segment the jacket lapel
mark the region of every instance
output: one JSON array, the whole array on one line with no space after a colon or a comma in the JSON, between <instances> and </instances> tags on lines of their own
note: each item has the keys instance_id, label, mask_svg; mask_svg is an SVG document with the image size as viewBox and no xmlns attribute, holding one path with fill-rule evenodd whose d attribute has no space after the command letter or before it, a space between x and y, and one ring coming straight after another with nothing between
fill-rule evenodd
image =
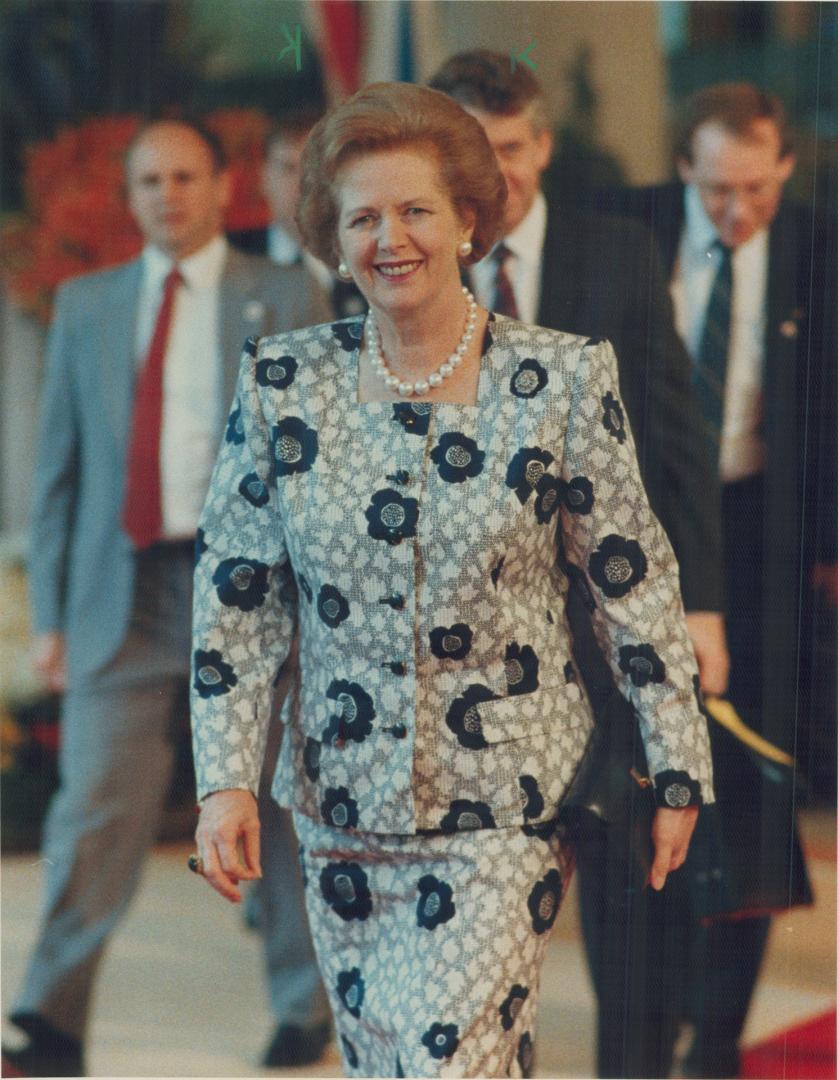
<instances>
[{"instance_id":1,"label":"jacket lapel","mask_svg":"<svg viewBox=\"0 0 838 1080\"><path fill-rule=\"evenodd\" d=\"M142 262L137 258L116 273L112 284L106 312L99 321L99 342L98 353L101 358L103 397L106 414L117 444L126 445L131 427L133 398L136 373L135 343L139 296L142 279Z\"/></svg>"}]
</instances>

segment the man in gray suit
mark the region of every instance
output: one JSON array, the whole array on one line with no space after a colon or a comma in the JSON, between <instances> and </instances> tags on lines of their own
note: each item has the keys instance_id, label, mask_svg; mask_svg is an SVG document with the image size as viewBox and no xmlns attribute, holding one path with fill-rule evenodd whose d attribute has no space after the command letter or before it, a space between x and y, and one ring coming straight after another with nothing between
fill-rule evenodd
<instances>
[{"instance_id":1,"label":"man in gray suit","mask_svg":"<svg viewBox=\"0 0 838 1080\"><path fill-rule=\"evenodd\" d=\"M64 692L60 767L61 785L45 821L43 924L11 1018L29 1044L4 1053L4 1075L83 1075L84 1038L95 974L109 934L135 892L145 856L154 839L172 771L175 724L187 706L192 569L197 523L233 392L243 340L325 320L301 270L284 269L229 249L221 230L230 183L218 142L198 125L169 120L149 124L135 137L126 159L130 205L147 243L139 260L68 283L59 293L49 339L39 451L35 472L30 568L36 662L52 689ZM271 1001L293 1065L318 1058L328 1037L328 1013L297 883L287 894L282 923L273 928L267 951L284 962L284 977L271 979ZM297 874L296 845L290 825L286 831L289 875Z\"/></svg>"}]
</instances>

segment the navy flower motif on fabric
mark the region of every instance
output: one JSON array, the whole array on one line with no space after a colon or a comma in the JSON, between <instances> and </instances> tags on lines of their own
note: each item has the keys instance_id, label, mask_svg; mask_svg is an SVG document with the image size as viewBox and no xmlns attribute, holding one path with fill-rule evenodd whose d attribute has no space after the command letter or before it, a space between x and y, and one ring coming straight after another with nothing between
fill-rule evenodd
<instances>
[{"instance_id":1,"label":"navy flower motif on fabric","mask_svg":"<svg viewBox=\"0 0 838 1080\"><path fill-rule=\"evenodd\" d=\"M338 973L336 988L339 998L350 1014L356 1018L360 1017L361 1009L363 1003L365 988L365 984L359 968L355 967L348 971L344 970Z\"/></svg>"},{"instance_id":2,"label":"navy flower motif on fabric","mask_svg":"<svg viewBox=\"0 0 838 1080\"><path fill-rule=\"evenodd\" d=\"M697 707L699 711L706 716L707 714L706 705L700 683L700 678L697 673L692 676L692 685Z\"/></svg>"},{"instance_id":3,"label":"navy flower motif on fabric","mask_svg":"<svg viewBox=\"0 0 838 1080\"><path fill-rule=\"evenodd\" d=\"M537 521L541 524L548 524L557 512L564 497L566 485L562 479L545 473L538 482L536 488L537 495L534 508Z\"/></svg>"},{"instance_id":4,"label":"navy flower motif on fabric","mask_svg":"<svg viewBox=\"0 0 838 1080\"><path fill-rule=\"evenodd\" d=\"M359 1059L354 1046L345 1035L341 1035L340 1037L344 1055L350 1068L355 1069L359 1068Z\"/></svg>"},{"instance_id":5,"label":"navy flower motif on fabric","mask_svg":"<svg viewBox=\"0 0 838 1080\"><path fill-rule=\"evenodd\" d=\"M404 1078L405 1074L403 1068L400 1058L400 1055L397 1054L394 1072L394 1076L397 1078Z\"/></svg>"},{"instance_id":6,"label":"navy flower motif on fabric","mask_svg":"<svg viewBox=\"0 0 838 1080\"><path fill-rule=\"evenodd\" d=\"M344 921L358 920L365 921L372 911L372 900L367 876L361 866L356 863L343 860L336 863L329 863L320 873L320 888L323 898Z\"/></svg>"},{"instance_id":7,"label":"navy flower motif on fabric","mask_svg":"<svg viewBox=\"0 0 838 1080\"><path fill-rule=\"evenodd\" d=\"M572 661L568 660L563 667L563 673L566 684L574 683L578 682L576 669Z\"/></svg>"},{"instance_id":8,"label":"navy flower motif on fabric","mask_svg":"<svg viewBox=\"0 0 838 1080\"><path fill-rule=\"evenodd\" d=\"M240 402L237 400L234 408L229 417L225 435L225 441L230 444L239 445L245 441L244 427L241 412Z\"/></svg>"},{"instance_id":9,"label":"navy flower motif on fabric","mask_svg":"<svg viewBox=\"0 0 838 1080\"><path fill-rule=\"evenodd\" d=\"M415 435L424 436L428 433L432 407L430 403L414 402L400 402L394 404L392 419L399 424L406 431Z\"/></svg>"},{"instance_id":10,"label":"navy flower motif on fabric","mask_svg":"<svg viewBox=\"0 0 838 1080\"><path fill-rule=\"evenodd\" d=\"M317 432L307 426L301 418L293 416L284 417L278 424L272 427L272 441L274 458L278 475L282 476L305 472L310 470L318 454L319 444Z\"/></svg>"},{"instance_id":11,"label":"navy flower motif on fabric","mask_svg":"<svg viewBox=\"0 0 838 1080\"><path fill-rule=\"evenodd\" d=\"M547 385L548 375L544 367L533 358L522 360L510 381L510 390L516 397L528 399L534 398Z\"/></svg>"},{"instance_id":12,"label":"navy flower motif on fabric","mask_svg":"<svg viewBox=\"0 0 838 1080\"><path fill-rule=\"evenodd\" d=\"M457 1026L453 1024L443 1024L436 1021L422 1037L421 1041L426 1047L433 1058L440 1059L451 1057L457 1049L459 1043Z\"/></svg>"},{"instance_id":13,"label":"navy flower motif on fabric","mask_svg":"<svg viewBox=\"0 0 838 1080\"><path fill-rule=\"evenodd\" d=\"M337 628L340 624L348 618L350 610L348 601L335 586L327 584L322 586L319 592L317 602L318 615L324 623L333 629Z\"/></svg>"},{"instance_id":14,"label":"navy flower motif on fabric","mask_svg":"<svg viewBox=\"0 0 838 1080\"><path fill-rule=\"evenodd\" d=\"M518 777L522 804L522 811L525 818L533 819L539 817L544 811L544 799L539 789L536 779L532 775L524 774Z\"/></svg>"},{"instance_id":15,"label":"navy flower motif on fabric","mask_svg":"<svg viewBox=\"0 0 838 1080\"><path fill-rule=\"evenodd\" d=\"M313 594L311 586L306 577L303 573L299 573L297 578L299 587L302 591L308 603L311 603L313 598Z\"/></svg>"},{"instance_id":16,"label":"navy flower motif on fabric","mask_svg":"<svg viewBox=\"0 0 838 1080\"><path fill-rule=\"evenodd\" d=\"M538 677L539 661L531 646L527 645L520 646L517 642L512 641L507 646L505 656L505 673L507 681L507 694L512 695L529 693L535 691L539 684Z\"/></svg>"},{"instance_id":17,"label":"navy flower motif on fabric","mask_svg":"<svg viewBox=\"0 0 838 1080\"><path fill-rule=\"evenodd\" d=\"M558 869L550 869L544 878L538 881L533 888L527 901L532 920L533 929L538 934L544 933L552 927L558 912L562 896L562 881Z\"/></svg>"},{"instance_id":18,"label":"navy flower motif on fabric","mask_svg":"<svg viewBox=\"0 0 838 1080\"><path fill-rule=\"evenodd\" d=\"M520 1039L516 1056L521 1069L522 1077L526 1080L531 1076L534 1049L529 1031L523 1033Z\"/></svg>"},{"instance_id":19,"label":"navy flower motif on fabric","mask_svg":"<svg viewBox=\"0 0 838 1080\"><path fill-rule=\"evenodd\" d=\"M386 488L375 493L370 500L370 504L365 513L368 523L367 533L374 539L384 540L391 544L398 544L402 539L415 536L419 510L418 501L414 498L404 496L393 488Z\"/></svg>"},{"instance_id":20,"label":"navy flower motif on fabric","mask_svg":"<svg viewBox=\"0 0 838 1080\"><path fill-rule=\"evenodd\" d=\"M490 569L490 577L494 588L497 589L498 582L505 562L505 556L501 556L495 565Z\"/></svg>"},{"instance_id":21,"label":"navy flower motif on fabric","mask_svg":"<svg viewBox=\"0 0 838 1080\"><path fill-rule=\"evenodd\" d=\"M260 561L243 558L230 558L222 561L217 567L213 575L212 580L221 603L229 607L235 607L244 612L252 611L263 604L269 588L268 576L269 570L268 566Z\"/></svg>"},{"instance_id":22,"label":"navy flower motif on fabric","mask_svg":"<svg viewBox=\"0 0 838 1080\"><path fill-rule=\"evenodd\" d=\"M469 626L463 623L456 623L449 627L436 627L430 631L430 646L432 654L440 659L461 660L467 656L472 646L473 633Z\"/></svg>"},{"instance_id":23,"label":"navy flower motif on fabric","mask_svg":"<svg viewBox=\"0 0 838 1080\"><path fill-rule=\"evenodd\" d=\"M453 893L452 886L430 874L422 877L418 882L419 898L417 904L417 925L432 931L439 925L449 921L455 916L456 906L452 899Z\"/></svg>"},{"instance_id":24,"label":"navy flower motif on fabric","mask_svg":"<svg viewBox=\"0 0 838 1080\"><path fill-rule=\"evenodd\" d=\"M257 339L251 336L246 339L243 348L244 352L255 358L258 351L258 343Z\"/></svg>"},{"instance_id":25,"label":"navy flower motif on fabric","mask_svg":"<svg viewBox=\"0 0 838 1080\"><path fill-rule=\"evenodd\" d=\"M338 737L344 740L349 739L360 743L372 732L372 721L376 714L371 696L357 683L344 680L333 680L326 691L327 698L336 702L338 712L330 718L337 727Z\"/></svg>"},{"instance_id":26,"label":"navy flower motif on fabric","mask_svg":"<svg viewBox=\"0 0 838 1080\"><path fill-rule=\"evenodd\" d=\"M256 472L251 472L243 477L238 487L239 493L252 505L258 509L268 504L270 496L267 486L261 479Z\"/></svg>"},{"instance_id":27,"label":"navy flower motif on fabric","mask_svg":"<svg viewBox=\"0 0 838 1080\"><path fill-rule=\"evenodd\" d=\"M524 834L530 837L535 837L547 843L551 840L558 826L558 821L555 819L550 821L537 824L527 824L521 827Z\"/></svg>"},{"instance_id":28,"label":"navy flower motif on fabric","mask_svg":"<svg viewBox=\"0 0 838 1080\"><path fill-rule=\"evenodd\" d=\"M525 504L554 459L551 453L538 447L524 447L519 449L508 465L505 484L514 491L521 504Z\"/></svg>"},{"instance_id":29,"label":"navy flower motif on fabric","mask_svg":"<svg viewBox=\"0 0 838 1080\"><path fill-rule=\"evenodd\" d=\"M439 475L444 481L452 483L462 483L479 475L484 470L485 452L481 450L473 439L459 432L446 432L440 436L438 443L431 453L431 458L437 467Z\"/></svg>"},{"instance_id":30,"label":"navy flower motif on fabric","mask_svg":"<svg viewBox=\"0 0 838 1080\"><path fill-rule=\"evenodd\" d=\"M232 666L224 661L219 650L196 650L194 654L194 670L195 674L194 687L201 698L207 698L221 696L229 692L231 688L237 685L238 679Z\"/></svg>"},{"instance_id":31,"label":"navy flower motif on fabric","mask_svg":"<svg viewBox=\"0 0 838 1080\"><path fill-rule=\"evenodd\" d=\"M619 669L629 676L634 686L641 688L650 683L659 683L664 681L666 673L665 665L651 644L642 644L638 646L629 645L620 647L619 652Z\"/></svg>"},{"instance_id":32,"label":"navy flower motif on fabric","mask_svg":"<svg viewBox=\"0 0 838 1080\"><path fill-rule=\"evenodd\" d=\"M511 988L507 996L499 1008L502 1029L508 1031L513 1027L521 1008L529 995L529 989L516 983Z\"/></svg>"},{"instance_id":33,"label":"navy flower motif on fabric","mask_svg":"<svg viewBox=\"0 0 838 1080\"><path fill-rule=\"evenodd\" d=\"M609 391L602 397L601 402L604 412L602 422L607 431L621 444L625 442L627 435L625 425L625 416L620 401Z\"/></svg>"},{"instance_id":34,"label":"navy flower motif on fabric","mask_svg":"<svg viewBox=\"0 0 838 1080\"><path fill-rule=\"evenodd\" d=\"M202 556L208 549L205 538L205 533L202 528L198 528L196 533L194 551L194 565L197 566Z\"/></svg>"},{"instance_id":35,"label":"navy flower motif on fabric","mask_svg":"<svg viewBox=\"0 0 838 1080\"><path fill-rule=\"evenodd\" d=\"M446 725L456 736L459 744L467 748L477 750L484 749L489 745L483 734L481 719L478 707L480 703L494 700L498 697L485 686L478 684L471 684L462 695L454 699L449 708L446 717Z\"/></svg>"},{"instance_id":36,"label":"navy flower motif on fabric","mask_svg":"<svg viewBox=\"0 0 838 1080\"><path fill-rule=\"evenodd\" d=\"M305 856L305 849L304 845L299 845L298 850L298 857L300 865L301 878L304 888L308 886L308 880Z\"/></svg>"},{"instance_id":37,"label":"navy flower motif on fabric","mask_svg":"<svg viewBox=\"0 0 838 1080\"><path fill-rule=\"evenodd\" d=\"M344 321L333 323L331 327L332 332L343 350L351 353L358 347L363 335L363 319L354 319L350 321Z\"/></svg>"},{"instance_id":38,"label":"navy flower motif on fabric","mask_svg":"<svg viewBox=\"0 0 838 1080\"><path fill-rule=\"evenodd\" d=\"M686 771L670 769L654 775L656 805L677 809L702 803L700 783L692 779Z\"/></svg>"},{"instance_id":39,"label":"navy flower motif on fabric","mask_svg":"<svg viewBox=\"0 0 838 1080\"><path fill-rule=\"evenodd\" d=\"M285 389L293 382L298 366L297 360L293 356L286 355L276 358L266 358L258 361L255 367L255 378L260 387L271 387L275 389Z\"/></svg>"},{"instance_id":40,"label":"navy flower motif on fabric","mask_svg":"<svg viewBox=\"0 0 838 1080\"><path fill-rule=\"evenodd\" d=\"M482 828L496 828L495 822L489 806L482 802L463 799L459 799L451 801L448 813L441 819L440 828L444 833L452 833Z\"/></svg>"},{"instance_id":41,"label":"navy flower motif on fabric","mask_svg":"<svg viewBox=\"0 0 838 1080\"><path fill-rule=\"evenodd\" d=\"M588 567L591 578L601 589L606 596L613 599L623 597L637 584L645 578L647 570L647 559L636 540L628 540L615 534L610 534L601 541L597 550L590 556Z\"/></svg>"},{"instance_id":42,"label":"navy flower motif on fabric","mask_svg":"<svg viewBox=\"0 0 838 1080\"><path fill-rule=\"evenodd\" d=\"M569 512L585 515L590 513L593 507L594 499L593 486L590 480L583 476L576 476L569 481L564 491L564 503Z\"/></svg>"},{"instance_id":43,"label":"navy flower motif on fabric","mask_svg":"<svg viewBox=\"0 0 838 1080\"><path fill-rule=\"evenodd\" d=\"M337 788L327 788L320 806L321 815L325 823L340 828L355 828L358 823L358 803L350 796L347 787L339 787Z\"/></svg>"},{"instance_id":44,"label":"navy flower motif on fabric","mask_svg":"<svg viewBox=\"0 0 838 1080\"><path fill-rule=\"evenodd\" d=\"M563 568L573 588L577 589L582 600L584 607L591 613L596 609L597 604L589 585L587 578L581 569L574 564L566 561Z\"/></svg>"},{"instance_id":45,"label":"navy flower motif on fabric","mask_svg":"<svg viewBox=\"0 0 838 1080\"><path fill-rule=\"evenodd\" d=\"M303 762L306 775L310 781L314 782L318 780L320 773L321 745L319 741L307 736L303 751Z\"/></svg>"}]
</instances>

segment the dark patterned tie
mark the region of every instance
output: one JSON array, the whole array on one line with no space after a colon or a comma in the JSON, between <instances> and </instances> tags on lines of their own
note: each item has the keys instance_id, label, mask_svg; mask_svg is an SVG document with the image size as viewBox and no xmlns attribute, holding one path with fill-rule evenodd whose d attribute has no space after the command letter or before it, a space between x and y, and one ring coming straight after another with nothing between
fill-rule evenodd
<instances>
[{"instance_id":1,"label":"dark patterned tie","mask_svg":"<svg viewBox=\"0 0 838 1080\"><path fill-rule=\"evenodd\" d=\"M714 246L721 254L721 260L711 290L706 310L703 330L693 370L693 380L699 399L704 419L707 438L710 443L713 460L717 462L719 456L724 407L724 394L729 351L733 284L732 249L717 241Z\"/></svg>"},{"instance_id":2,"label":"dark patterned tie","mask_svg":"<svg viewBox=\"0 0 838 1080\"><path fill-rule=\"evenodd\" d=\"M165 279L163 294L146 360L136 382L131 433L126 462L125 495L122 514L124 527L137 549L149 547L160 538L162 531L162 513L159 451L162 422L163 376L165 355L172 319L176 291L184 279L176 266Z\"/></svg>"},{"instance_id":3,"label":"dark patterned tie","mask_svg":"<svg viewBox=\"0 0 838 1080\"><path fill-rule=\"evenodd\" d=\"M506 271L506 265L512 253L502 241L496 248L493 256L496 265L495 284L495 296L492 311L516 319L520 317L511 282Z\"/></svg>"}]
</instances>

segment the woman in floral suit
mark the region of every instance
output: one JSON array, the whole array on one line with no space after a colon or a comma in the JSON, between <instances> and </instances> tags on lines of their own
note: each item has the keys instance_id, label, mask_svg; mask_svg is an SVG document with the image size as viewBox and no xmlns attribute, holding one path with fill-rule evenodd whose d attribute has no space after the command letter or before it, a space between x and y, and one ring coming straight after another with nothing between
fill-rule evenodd
<instances>
[{"instance_id":1,"label":"woman in floral suit","mask_svg":"<svg viewBox=\"0 0 838 1080\"><path fill-rule=\"evenodd\" d=\"M638 712L657 795L652 883L657 889L684 858L701 799L713 798L706 731L693 695L694 659L684 626L673 553L646 501L619 395L614 356L609 343L533 327L482 311L461 284L461 267L487 255L496 237L506 189L481 126L444 94L404 84L375 84L334 109L314 128L305 153L299 224L310 250L356 282L371 308L365 316L246 343L235 402L205 507L196 568L193 718L197 778L203 807L197 833L198 869L225 898L239 900L238 881L259 876L259 830L255 800L273 683L298 633L301 678L283 708L287 730L273 793L295 812L311 925L349 1073L366 1076L519 1076L530 1070L540 964L572 867L572 854L556 823L558 807L585 748L594 720L574 666L564 607L569 583L583 590L605 655Z\"/></svg>"}]
</instances>

